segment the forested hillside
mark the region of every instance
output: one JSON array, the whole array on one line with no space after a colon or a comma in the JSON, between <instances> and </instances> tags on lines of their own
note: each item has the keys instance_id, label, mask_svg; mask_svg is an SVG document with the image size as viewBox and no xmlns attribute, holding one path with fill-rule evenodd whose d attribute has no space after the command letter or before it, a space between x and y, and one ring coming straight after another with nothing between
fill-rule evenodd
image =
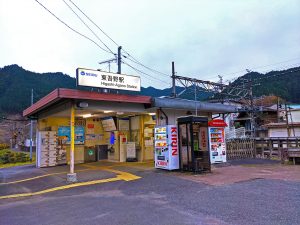
<instances>
[{"instance_id":1,"label":"forested hillside","mask_svg":"<svg viewBox=\"0 0 300 225\"><path fill-rule=\"evenodd\" d=\"M76 79L67 75L59 72L55 73L37 73L26 70L21 67L17 65L11 65L0 68L0 86L1 90L0 101L0 114L8 114L21 113L24 109L30 105L31 97L31 89L35 90L34 91L34 102L35 102L53 90L57 88L68 88L77 89L76 84ZM160 96L169 96L171 93L171 88L162 89L158 89L151 87L144 88L142 87L141 93L121 91L122 93L131 94L137 94L153 96L155 97ZM181 87L177 87L177 93L184 89ZM204 94L198 97L206 98L207 94ZM89 88L81 87L79 88L82 89L89 90Z\"/></svg>"},{"instance_id":2,"label":"forested hillside","mask_svg":"<svg viewBox=\"0 0 300 225\"><path fill-rule=\"evenodd\" d=\"M0 88L1 92L0 99L0 113L5 114L20 113L27 107L30 105L30 101L31 89L34 89L34 102L38 100L56 88L76 88L76 79L60 72L54 73L37 73L26 70L17 65L11 65L0 68ZM234 81L232 85L242 85L245 80L250 80L251 77L253 84L260 84L255 86L254 87L254 95L257 96L274 94L281 97L293 103L300 103L300 66L283 71L274 71L266 74L262 74L255 72L248 73ZM152 87L142 88L140 93L131 92L128 94L136 94L147 95L155 97L160 96L170 96L171 92L171 88L159 89ZM181 97L183 98L194 99L193 87L190 87ZM199 92L197 96L197 100L203 100L209 98L212 94L204 92ZM181 87L177 87L177 94L185 88Z\"/></svg>"},{"instance_id":3,"label":"forested hillside","mask_svg":"<svg viewBox=\"0 0 300 225\"><path fill-rule=\"evenodd\" d=\"M250 72L238 78L230 84L230 87L241 87L246 89L250 87L252 82L253 88L253 93L254 97L259 97L265 95L265 96L272 95L278 96L287 101L291 103L300 103L300 67L296 67L285 70L281 71L272 71L265 74L260 73L256 72Z\"/></svg>"}]
</instances>

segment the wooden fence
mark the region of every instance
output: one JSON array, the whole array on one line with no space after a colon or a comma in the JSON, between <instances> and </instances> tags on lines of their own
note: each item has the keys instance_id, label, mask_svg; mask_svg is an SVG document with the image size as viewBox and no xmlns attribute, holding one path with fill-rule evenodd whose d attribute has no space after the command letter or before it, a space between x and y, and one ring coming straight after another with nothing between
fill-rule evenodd
<instances>
[{"instance_id":1,"label":"wooden fence","mask_svg":"<svg viewBox=\"0 0 300 225\"><path fill-rule=\"evenodd\" d=\"M235 159L239 159L256 158L255 143L254 139L250 138L234 138L236 139L231 139L226 142L227 152L227 159L231 160Z\"/></svg>"},{"instance_id":2,"label":"wooden fence","mask_svg":"<svg viewBox=\"0 0 300 225\"><path fill-rule=\"evenodd\" d=\"M255 138L257 139L249 138L240 138L230 139L226 141L227 149L227 159L230 160L240 159L259 158L277 158L283 162L290 159L295 164L297 160L300 160L300 138L295 137L291 138L283 138L277 137L279 138Z\"/></svg>"},{"instance_id":3,"label":"wooden fence","mask_svg":"<svg viewBox=\"0 0 300 225\"><path fill-rule=\"evenodd\" d=\"M274 137L270 138L256 138L255 141L256 155L257 157L266 158L275 158L279 159L283 162L290 159L293 160L294 165L296 162L296 158L300 159L300 138L298 137L290 137L286 138L278 137Z\"/></svg>"}]
</instances>

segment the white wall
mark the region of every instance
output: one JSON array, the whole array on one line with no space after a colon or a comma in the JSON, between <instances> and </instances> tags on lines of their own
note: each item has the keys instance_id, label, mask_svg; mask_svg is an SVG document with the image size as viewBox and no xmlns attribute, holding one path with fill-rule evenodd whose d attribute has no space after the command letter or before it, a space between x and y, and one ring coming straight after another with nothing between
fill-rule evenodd
<instances>
[{"instance_id":1,"label":"white wall","mask_svg":"<svg viewBox=\"0 0 300 225\"><path fill-rule=\"evenodd\" d=\"M291 111L291 115L292 117L291 119L289 114L289 122L300 122L300 111L296 110L298 111Z\"/></svg>"},{"instance_id":2,"label":"white wall","mask_svg":"<svg viewBox=\"0 0 300 225\"><path fill-rule=\"evenodd\" d=\"M268 136L271 137L288 137L287 129L285 128L269 128L268 131ZM298 137L300 137L300 128L296 127L298 128L294 128L295 132L295 136ZM294 136L293 129L290 129L290 134L292 138Z\"/></svg>"},{"instance_id":3,"label":"white wall","mask_svg":"<svg viewBox=\"0 0 300 225\"><path fill-rule=\"evenodd\" d=\"M171 125L176 125L177 123L177 118L183 116L187 116L187 111L190 111L188 110L183 110L167 109L163 109L163 110L168 117L168 124ZM164 114L161 111L157 118L158 124L159 125L166 125L166 122ZM203 116L208 117L209 121L212 117L211 113L203 112L199 112L198 111L197 116ZM195 112L192 112L193 115L195 115ZM163 117L163 119L159 118L162 117Z\"/></svg>"}]
</instances>

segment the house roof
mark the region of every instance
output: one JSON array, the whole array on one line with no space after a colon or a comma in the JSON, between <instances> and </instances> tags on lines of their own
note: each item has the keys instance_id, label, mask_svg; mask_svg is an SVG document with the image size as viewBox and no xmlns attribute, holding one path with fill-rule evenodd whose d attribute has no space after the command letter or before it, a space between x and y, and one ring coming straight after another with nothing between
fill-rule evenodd
<instances>
[{"instance_id":1,"label":"house roof","mask_svg":"<svg viewBox=\"0 0 300 225\"><path fill-rule=\"evenodd\" d=\"M264 127L271 128L286 128L287 126L288 125L284 122L280 122L282 123L271 123L264 125ZM289 126L292 127L300 127L300 122L296 122L292 123L289 123Z\"/></svg>"},{"instance_id":2,"label":"house roof","mask_svg":"<svg viewBox=\"0 0 300 225\"><path fill-rule=\"evenodd\" d=\"M106 93L101 93L86 91L72 89L58 88L53 91L32 105L23 111L23 116L30 116L36 113L45 108L50 106L63 99L67 99L88 100L102 101L119 102L134 103L147 104L151 104L151 96L131 95L118 94Z\"/></svg>"},{"instance_id":3,"label":"house roof","mask_svg":"<svg viewBox=\"0 0 300 225\"><path fill-rule=\"evenodd\" d=\"M184 99L168 97L154 97L156 98L152 98L152 107L157 108L181 109L190 110L195 110L197 107L197 110L205 112L220 113L227 113L238 112L237 107L234 106L215 103L202 102L198 101Z\"/></svg>"}]
</instances>

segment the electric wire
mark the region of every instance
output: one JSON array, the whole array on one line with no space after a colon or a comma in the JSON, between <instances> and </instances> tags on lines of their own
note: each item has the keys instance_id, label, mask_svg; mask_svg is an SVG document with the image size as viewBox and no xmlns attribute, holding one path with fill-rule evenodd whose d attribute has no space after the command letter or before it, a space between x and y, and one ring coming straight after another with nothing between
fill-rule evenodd
<instances>
[{"instance_id":1,"label":"electric wire","mask_svg":"<svg viewBox=\"0 0 300 225\"><path fill-rule=\"evenodd\" d=\"M252 67L248 68L251 70L262 68L263 68L275 65L282 64L284 63L293 61L298 60L300 59L300 57L295 57L297 58L294 58L286 60L279 62L269 64L260 66ZM234 72L223 75L222 76L223 78L232 75L239 73L241 73L246 71L246 69L242 69L244 70L241 70ZM209 77L212 78L216 78L219 76L217 75L215 76ZM233 79L237 79L235 78L230 78ZM271 70L267 70L265 71L269 71Z\"/></svg>"},{"instance_id":2,"label":"electric wire","mask_svg":"<svg viewBox=\"0 0 300 225\"><path fill-rule=\"evenodd\" d=\"M100 38L85 22L73 9L65 0L62 0L67 6L77 17L84 25L88 28L101 43L111 52L109 53L115 54Z\"/></svg>"},{"instance_id":3,"label":"electric wire","mask_svg":"<svg viewBox=\"0 0 300 225\"><path fill-rule=\"evenodd\" d=\"M71 0L68 0L88 19L95 27L96 27L110 40L117 46L121 46L115 41L102 29L85 13ZM151 68L143 64L130 54L124 49L122 49L130 58L131 56L133 62L140 65L141 66L145 67L147 69L152 71L153 72L161 74L169 77L170 75L167 74ZM125 58L129 59L128 57Z\"/></svg>"},{"instance_id":4,"label":"electric wire","mask_svg":"<svg viewBox=\"0 0 300 225\"><path fill-rule=\"evenodd\" d=\"M163 83L167 83L166 81L156 78L147 73L144 72L134 67L129 64L124 62L125 66L126 65L137 72L137 73L142 74L148 76L148 80L149 79L153 81L161 84L163 81Z\"/></svg>"},{"instance_id":5,"label":"electric wire","mask_svg":"<svg viewBox=\"0 0 300 225\"><path fill-rule=\"evenodd\" d=\"M81 36L85 38L86 38L91 41L95 44L100 48L105 51L114 55L116 55L108 48L111 52L110 52L103 48L96 42L90 38L83 34L77 31L71 27L66 23L63 21L52 12L45 6L37 0L34 0L47 11L58 20L70 29ZM128 66L133 69L137 72L145 75L152 78L152 79L156 79L154 81L164 82L164 83L166 82L162 80L152 76L134 67L127 63L124 63ZM80 18L80 19L88 28L88 25ZM97 36L93 31L89 28L92 33L96 36ZM69 7L77 16L79 14L77 14ZM65 5L69 6L64 0L63 1L67 4ZM101 40L100 41L104 44ZM78 17L79 19L79 16Z\"/></svg>"},{"instance_id":6,"label":"electric wire","mask_svg":"<svg viewBox=\"0 0 300 225\"><path fill-rule=\"evenodd\" d=\"M147 73L144 73L146 72L140 70L129 64L125 61L123 59L123 63L137 72L145 75L151 78L153 78L151 79L157 82L161 82L169 84L169 83L163 80L153 76Z\"/></svg>"},{"instance_id":7,"label":"electric wire","mask_svg":"<svg viewBox=\"0 0 300 225\"><path fill-rule=\"evenodd\" d=\"M93 43L102 50L106 52L111 54L112 53L107 50L103 48L96 42L92 39L76 30L70 26L62 20L51 11L45 6L40 2L37 0L33 0L35 1L42 7L58 20L60 22L70 29L71 30L79 35L92 42Z\"/></svg>"},{"instance_id":8,"label":"electric wire","mask_svg":"<svg viewBox=\"0 0 300 225\"><path fill-rule=\"evenodd\" d=\"M132 60L135 59L131 56L130 56L131 58L126 57L128 56L122 55L124 57L132 62L144 67L149 70L155 73L156 73L169 77L171 76L169 75L156 70L144 65L138 61L136 60ZM131 59L132 58L134 59Z\"/></svg>"}]
</instances>

